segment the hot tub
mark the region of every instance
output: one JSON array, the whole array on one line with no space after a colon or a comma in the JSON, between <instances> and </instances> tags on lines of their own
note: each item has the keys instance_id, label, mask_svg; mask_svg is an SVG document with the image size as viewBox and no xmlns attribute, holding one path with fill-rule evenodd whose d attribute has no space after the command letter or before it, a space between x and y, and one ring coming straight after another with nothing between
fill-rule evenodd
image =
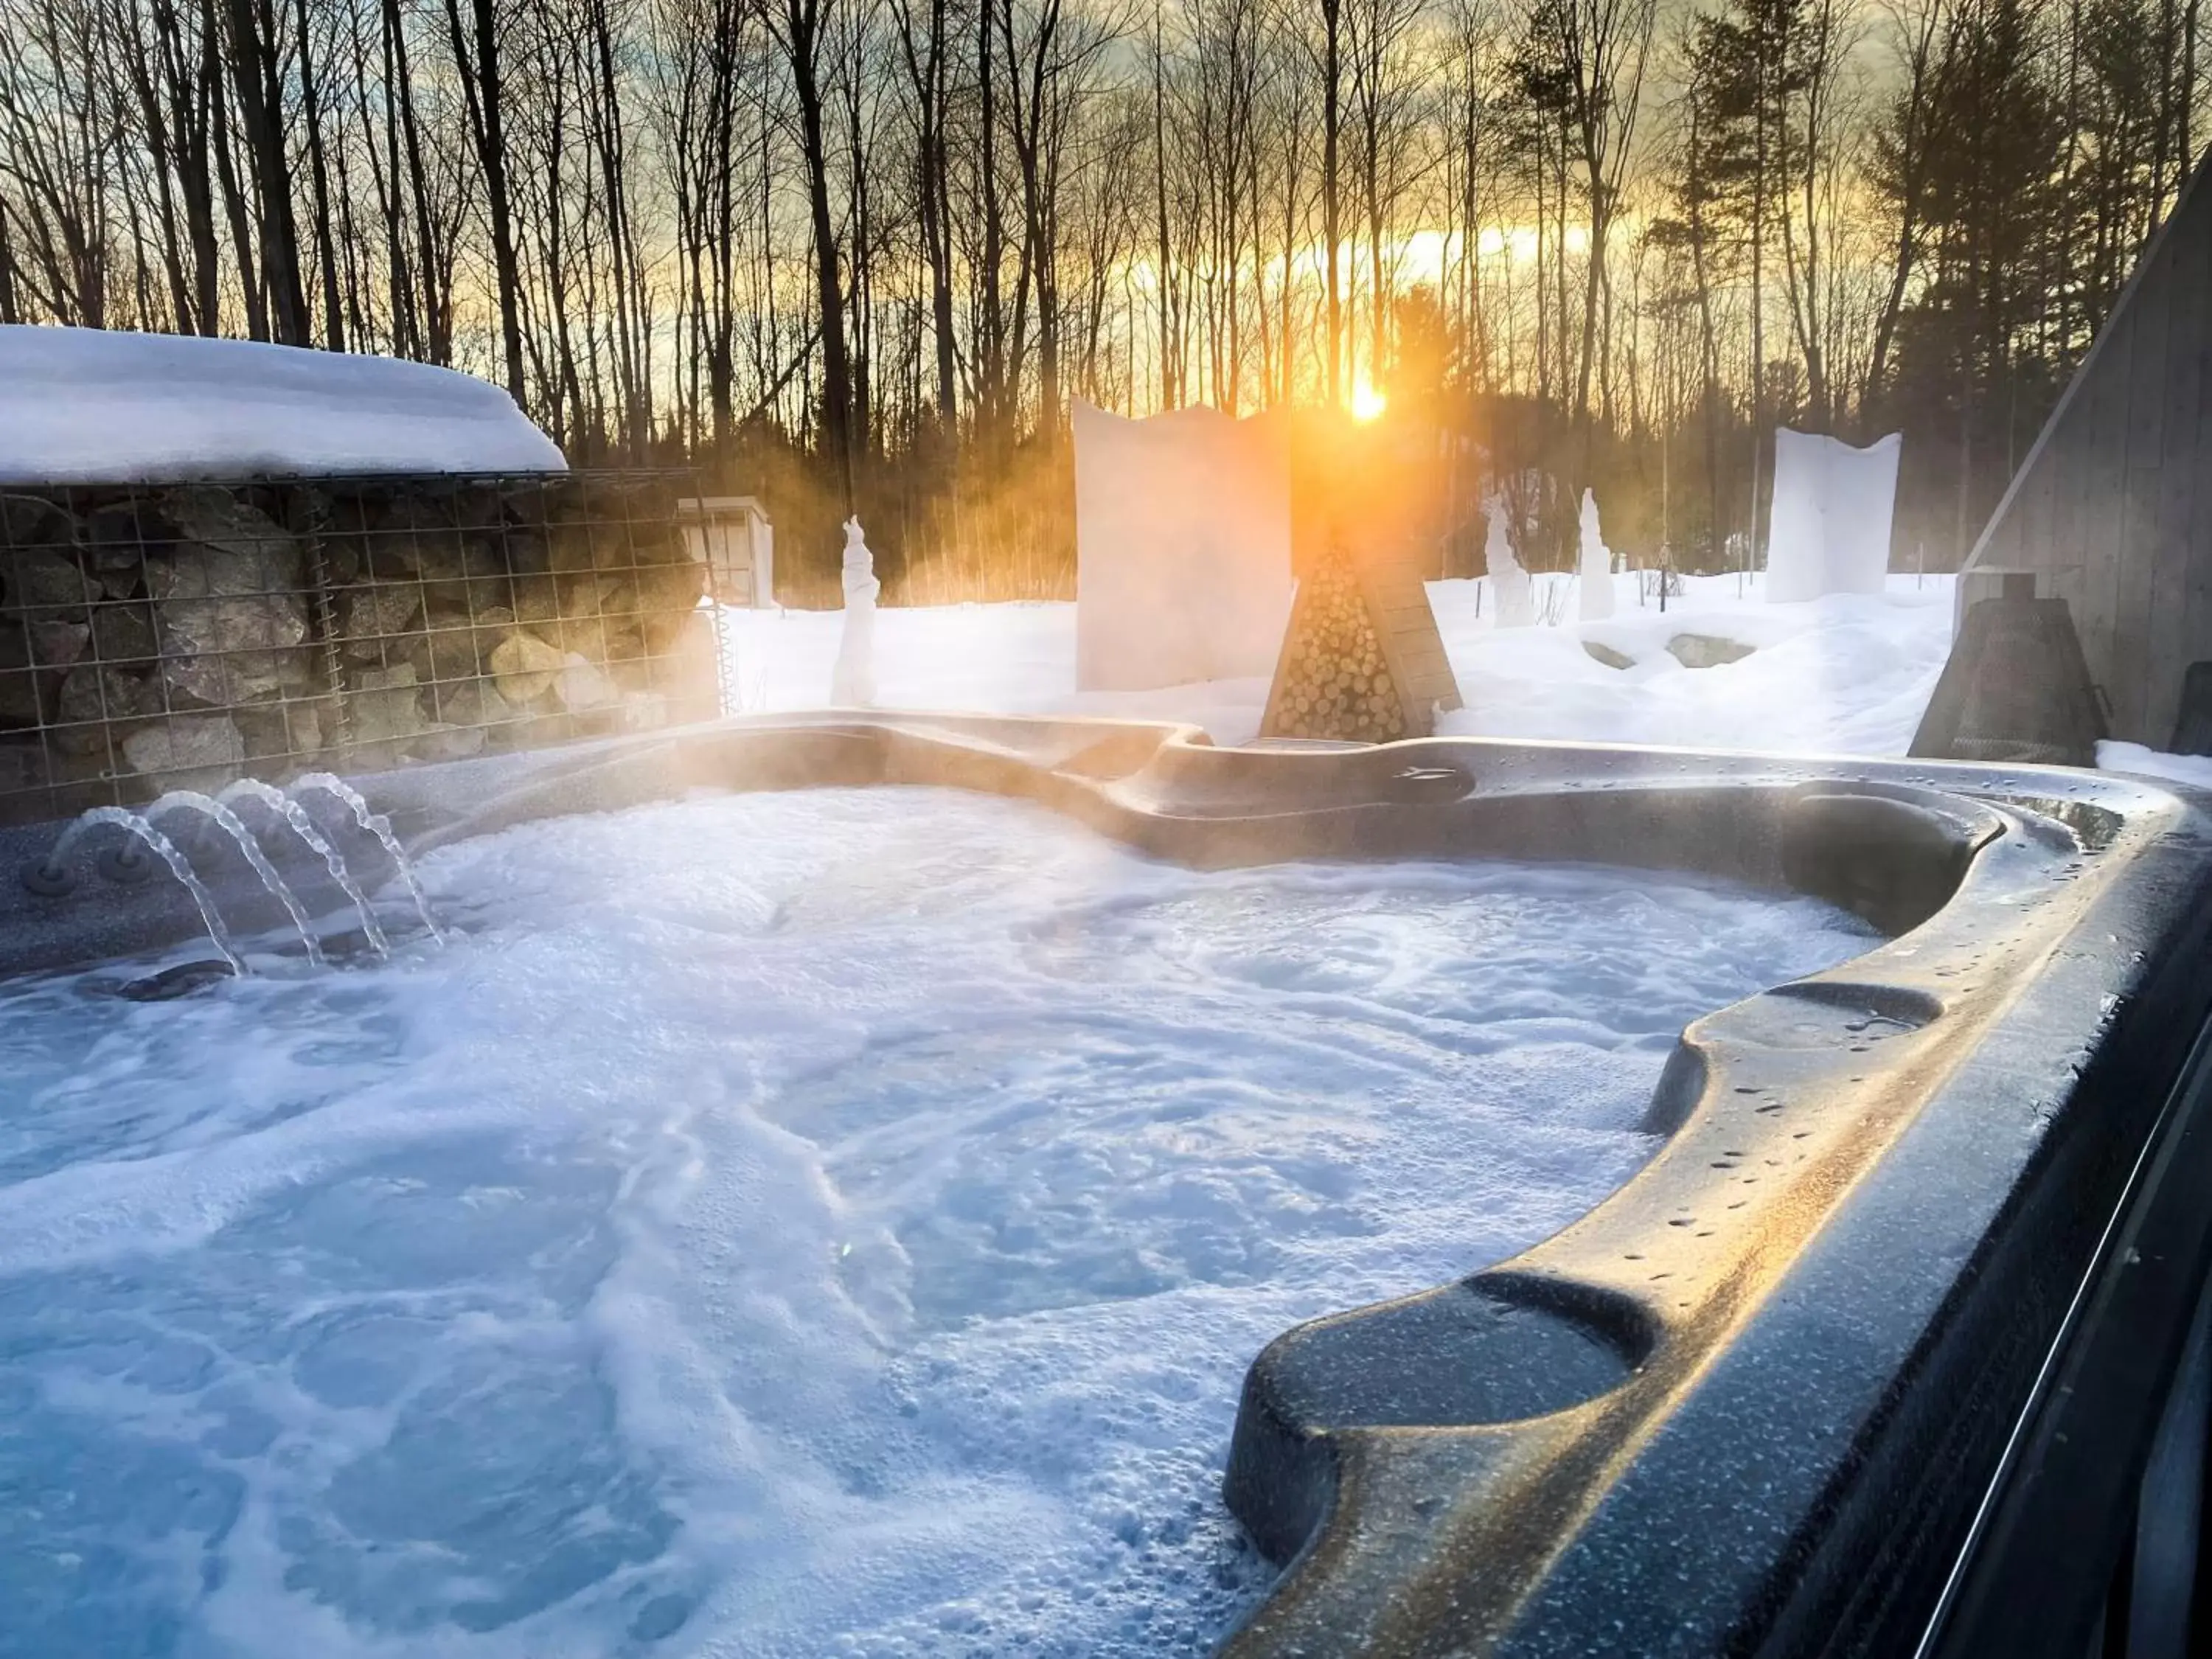
<instances>
[{"instance_id":1,"label":"hot tub","mask_svg":"<svg viewBox=\"0 0 2212 1659\"><path fill-rule=\"evenodd\" d=\"M0 848L35 884L0 899L0 966L88 1056L16 1053L47 1109L12 1127L0 1253L16 1419L41 1425L16 1461L15 1642L27 1651L331 1650L391 1640L463 1651L812 1652L1648 1653L2082 1650L2115 1595L2154 1630L2193 1560L2195 1486L2142 1480L2203 1443L2198 1123L2204 821L2185 799L2094 775L1439 741L1357 750L1215 750L1164 726L897 716L749 723L357 781L413 851L454 945L394 933L392 964L307 975L295 960L174 1003L88 998L189 988L190 902L86 841L56 881L48 828ZM341 963L368 958L341 895L294 848L283 866ZM214 1109L193 1108L191 1054L269 1043L267 1068ZM284 920L210 844L193 850L241 936ZM799 1449L807 1468L774 1503L732 1497ZM779 848L784 875L746 882L745 848ZM654 844L726 849L672 872ZM541 993L564 973L586 994L563 1015ZM733 805L730 791L829 791Z\"/></svg>"}]
</instances>

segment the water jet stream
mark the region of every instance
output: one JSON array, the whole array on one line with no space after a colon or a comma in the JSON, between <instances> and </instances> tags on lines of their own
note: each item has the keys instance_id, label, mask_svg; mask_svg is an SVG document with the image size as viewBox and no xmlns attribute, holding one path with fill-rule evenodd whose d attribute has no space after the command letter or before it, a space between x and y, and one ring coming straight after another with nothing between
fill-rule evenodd
<instances>
[{"instance_id":1,"label":"water jet stream","mask_svg":"<svg viewBox=\"0 0 2212 1659\"><path fill-rule=\"evenodd\" d=\"M297 930L311 964L319 966L325 960L307 913L270 861L250 831L230 809L211 798L194 791L180 790L165 793L147 808L143 817L149 823L160 814L179 808L192 810L211 818L233 838L268 890L279 900Z\"/></svg>"},{"instance_id":2,"label":"water jet stream","mask_svg":"<svg viewBox=\"0 0 2212 1659\"><path fill-rule=\"evenodd\" d=\"M333 794L349 807L358 825L376 837L393 861L398 872L411 896L423 926L432 939L443 944L443 937L433 918L424 894L386 817L374 813L361 793L331 773L316 773L301 775L289 787L295 796L313 789Z\"/></svg>"},{"instance_id":3,"label":"water jet stream","mask_svg":"<svg viewBox=\"0 0 2212 1659\"><path fill-rule=\"evenodd\" d=\"M68 852L94 828L108 823L125 829L160 857L192 896L210 939L234 975L248 972L233 945L210 894L196 875L183 854L144 817L119 807L106 806L89 809L64 830L46 860L49 866L60 868Z\"/></svg>"},{"instance_id":4,"label":"water jet stream","mask_svg":"<svg viewBox=\"0 0 2212 1659\"><path fill-rule=\"evenodd\" d=\"M249 798L259 800L280 815L307 846L322 859L327 870L358 911L369 946L380 958L389 957L388 945L368 901L333 845L322 836L301 805L277 788L258 779L243 778L224 787L215 799L224 805L235 799Z\"/></svg>"}]
</instances>

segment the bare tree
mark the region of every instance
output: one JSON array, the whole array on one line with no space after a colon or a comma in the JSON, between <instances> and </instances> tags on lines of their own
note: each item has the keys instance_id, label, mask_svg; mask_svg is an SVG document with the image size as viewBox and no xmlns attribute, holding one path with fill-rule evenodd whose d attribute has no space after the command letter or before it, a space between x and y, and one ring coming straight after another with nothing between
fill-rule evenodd
<instances>
[{"instance_id":1,"label":"bare tree","mask_svg":"<svg viewBox=\"0 0 2212 1659\"><path fill-rule=\"evenodd\" d=\"M1163 0L1148 15L1118 0L0 0L0 319L176 330L396 353L490 374L581 460L685 456L729 483L794 501L793 581L827 576L831 514L865 506L894 581L931 592L1066 591L1066 407L1073 393L1127 410L1340 401L1386 374L1459 457L1484 443L1510 461L1536 552L1553 545L1574 480L1605 491L1608 526L1718 565L1757 542L1768 420L1906 431L1905 521L1963 537L2088 343L2203 143L2201 0L1894 0L1886 59L1863 51L1844 0L1690 0L1676 62L1650 68L1656 0ZM1663 131L1646 118L1646 85L1666 90Z\"/></svg>"}]
</instances>

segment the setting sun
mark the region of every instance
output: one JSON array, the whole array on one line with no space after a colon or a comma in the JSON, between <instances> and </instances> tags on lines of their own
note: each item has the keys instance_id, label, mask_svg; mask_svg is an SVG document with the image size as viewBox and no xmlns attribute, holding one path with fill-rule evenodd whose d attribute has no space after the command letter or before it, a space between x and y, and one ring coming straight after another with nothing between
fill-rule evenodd
<instances>
[{"instance_id":1,"label":"setting sun","mask_svg":"<svg viewBox=\"0 0 2212 1659\"><path fill-rule=\"evenodd\" d=\"M1363 374L1355 380L1351 397L1350 409L1353 420L1363 422L1370 422L1383 415L1387 407L1387 398Z\"/></svg>"}]
</instances>

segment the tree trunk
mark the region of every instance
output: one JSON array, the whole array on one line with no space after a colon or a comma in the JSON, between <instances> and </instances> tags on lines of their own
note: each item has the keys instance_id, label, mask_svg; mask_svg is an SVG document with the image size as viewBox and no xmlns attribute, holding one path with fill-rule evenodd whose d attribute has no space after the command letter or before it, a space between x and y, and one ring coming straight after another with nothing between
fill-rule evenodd
<instances>
[{"instance_id":1,"label":"tree trunk","mask_svg":"<svg viewBox=\"0 0 2212 1659\"><path fill-rule=\"evenodd\" d=\"M914 11L903 3L897 7L901 46L916 106L916 209L931 287L929 314L933 333L936 419L941 429L950 432L957 417L957 371L947 126L947 0L928 0L927 32L917 43Z\"/></svg>"},{"instance_id":2,"label":"tree trunk","mask_svg":"<svg viewBox=\"0 0 2212 1659\"><path fill-rule=\"evenodd\" d=\"M997 179L996 76L994 65L992 0L978 0L977 85L979 101L980 184L983 205L983 238L977 398L978 427L988 445L996 443L1001 422L1006 338L1002 293L1003 228Z\"/></svg>"},{"instance_id":3,"label":"tree trunk","mask_svg":"<svg viewBox=\"0 0 2212 1659\"><path fill-rule=\"evenodd\" d=\"M383 0L383 21L392 63L399 110L399 129L404 143L408 191L414 210L415 253L420 292L416 297L421 307L417 332L428 361L439 366L451 365L452 319L440 287L429 280L434 247L428 178L422 147L422 131L414 100L412 76L398 0Z\"/></svg>"},{"instance_id":4,"label":"tree trunk","mask_svg":"<svg viewBox=\"0 0 2212 1659\"><path fill-rule=\"evenodd\" d=\"M851 390L837 243L830 210L818 63L823 21L820 0L782 0L782 41L792 75L809 201L823 364L819 452L823 459L837 470L848 515L855 509L854 466L850 434Z\"/></svg>"},{"instance_id":5,"label":"tree trunk","mask_svg":"<svg viewBox=\"0 0 2212 1659\"><path fill-rule=\"evenodd\" d=\"M1154 183L1157 230L1157 260L1154 290L1158 310L1159 341L1158 368L1160 407L1171 410L1180 404L1181 379L1170 300L1172 260L1165 167L1164 84L1164 45L1156 0L1152 65Z\"/></svg>"},{"instance_id":6,"label":"tree trunk","mask_svg":"<svg viewBox=\"0 0 2212 1659\"><path fill-rule=\"evenodd\" d=\"M220 94L219 51L214 39L214 0L204 0L206 58L211 98L210 131L239 274L241 296L246 314L249 338L266 342L270 337L268 309L242 185L231 149L229 121Z\"/></svg>"},{"instance_id":7,"label":"tree trunk","mask_svg":"<svg viewBox=\"0 0 2212 1659\"><path fill-rule=\"evenodd\" d=\"M1755 151L1751 244L1752 272L1751 292L1751 488L1748 556L1753 568L1763 568L1759 507L1764 438L1763 261L1767 160L1767 93L1765 82L1765 64L1763 41L1758 49L1759 81L1754 104Z\"/></svg>"},{"instance_id":8,"label":"tree trunk","mask_svg":"<svg viewBox=\"0 0 2212 1659\"><path fill-rule=\"evenodd\" d=\"M270 323L276 343L302 347L312 343L300 268L291 179L282 133L275 43L270 21L255 0L228 0L231 70L257 185L262 270L269 295Z\"/></svg>"},{"instance_id":9,"label":"tree trunk","mask_svg":"<svg viewBox=\"0 0 2212 1659\"><path fill-rule=\"evenodd\" d=\"M295 0L295 19L298 30L302 110L307 135L316 241L324 306L324 346L335 352L346 349L327 166L311 39L307 0Z\"/></svg>"},{"instance_id":10,"label":"tree trunk","mask_svg":"<svg viewBox=\"0 0 2212 1659\"><path fill-rule=\"evenodd\" d=\"M1327 340L1328 357L1327 380L1328 402L1332 410L1341 406L1344 323L1340 290L1340 33L1342 0L1321 0L1324 27L1323 87L1323 234L1326 269Z\"/></svg>"},{"instance_id":11,"label":"tree trunk","mask_svg":"<svg viewBox=\"0 0 2212 1659\"><path fill-rule=\"evenodd\" d=\"M25 320L18 297L13 235L9 228L8 210L4 201L0 201L0 325L21 324Z\"/></svg>"},{"instance_id":12,"label":"tree trunk","mask_svg":"<svg viewBox=\"0 0 2212 1659\"><path fill-rule=\"evenodd\" d=\"M504 94L494 0L472 0L473 43L466 36L456 0L446 0L446 11L456 70L462 83L472 137L483 171L492 239L507 391L519 405L525 400L525 364L520 317L520 278L507 170Z\"/></svg>"}]
</instances>

